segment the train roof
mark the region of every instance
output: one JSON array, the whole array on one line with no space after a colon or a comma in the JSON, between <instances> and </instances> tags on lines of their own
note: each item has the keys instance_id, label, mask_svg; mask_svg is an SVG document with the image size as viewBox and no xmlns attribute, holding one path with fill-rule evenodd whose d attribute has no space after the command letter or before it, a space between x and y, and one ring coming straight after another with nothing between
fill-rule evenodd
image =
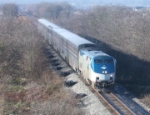
<instances>
[{"instance_id":1,"label":"train roof","mask_svg":"<svg viewBox=\"0 0 150 115\"><path fill-rule=\"evenodd\" d=\"M55 32L61 36L65 39L69 41L75 45L77 47L83 44L94 44L94 43L89 41L84 38L77 35L71 32L56 25L44 19L39 19L38 21L47 27Z\"/></svg>"},{"instance_id":2,"label":"train roof","mask_svg":"<svg viewBox=\"0 0 150 115\"><path fill-rule=\"evenodd\" d=\"M94 50L86 49L82 49L81 52L83 52L83 53L91 58L93 58L101 56L106 56L111 57L111 56L99 50Z\"/></svg>"},{"instance_id":3,"label":"train roof","mask_svg":"<svg viewBox=\"0 0 150 115\"><path fill-rule=\"evenodd\" d=\"M47 27L54 28L58 28L60 27L56 25L52 23L51 23L48 21L44 19L38 19L38 21Z\"/></svg>"}]
</instances>

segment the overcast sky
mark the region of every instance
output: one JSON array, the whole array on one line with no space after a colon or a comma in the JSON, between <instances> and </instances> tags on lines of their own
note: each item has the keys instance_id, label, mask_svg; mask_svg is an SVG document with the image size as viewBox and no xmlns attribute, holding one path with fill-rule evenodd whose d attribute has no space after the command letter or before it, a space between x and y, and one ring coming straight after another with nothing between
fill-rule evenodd
<instances>
[{"instance_id":1,"label":"overcast sky","mask_svg":"<svg viewBox=\"0 0 150 115\"><path fill-rule=\"evenodd\" d=\"M2 4L8 2L19 4L23 4L26 3L24 4L30 3L28 4L33 3L38 3L46 1L49 2L55 2L55 1L59 2L66 1L70 3L74 3L78 5L89 4L96 4L107 5L105 4L110 5L120 5L135 6L150 6L150 0L0 0L0 4Z\"/></svg>"}]
</instances>

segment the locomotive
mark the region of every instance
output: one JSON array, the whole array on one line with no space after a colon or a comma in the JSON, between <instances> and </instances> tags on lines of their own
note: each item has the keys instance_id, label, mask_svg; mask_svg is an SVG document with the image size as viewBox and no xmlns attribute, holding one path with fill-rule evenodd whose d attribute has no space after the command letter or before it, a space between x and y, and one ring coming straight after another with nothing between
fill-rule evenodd
<instances>
[{"instance_id":1,"label":"locomotive","mask_svg":"<svg viewBox=\"0 0 150 115\"><path fill-rule=\"evenodd\" d=\"M49 43L71 67L77 72L83 76L91 86L101 92L102 91L110 91L113 89L115 81L116 65L116 59L115 59L111 56L99 50L99 49L96 44L67 30L56 25L50 22L45 19L38 19L38 28L41 33Z\"/></svg>"}]
</instances>

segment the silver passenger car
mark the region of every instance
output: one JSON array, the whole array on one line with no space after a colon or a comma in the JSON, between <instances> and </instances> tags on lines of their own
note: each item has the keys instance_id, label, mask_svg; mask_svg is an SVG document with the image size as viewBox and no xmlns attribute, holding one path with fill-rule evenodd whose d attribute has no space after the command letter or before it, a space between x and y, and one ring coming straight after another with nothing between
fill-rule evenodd
<instances>
[{"instance_id":1,"label":"silver passenger car","mask_svg":"<svg viewBox=\"0 0 150 115\"><path fill-rule=\"evenodd\" d=\"M59 52L62 57L69 63L74 70L78 71L79 67L79 50L83 48L89 47L93 47L97 46L93 43L87 40L86 39L79 36L63 28L59 27L56 25L44 19L40 19L38 20L39 24L39 30L43 33L45 37L55 50Z\"/></svg>"}]
</instances>

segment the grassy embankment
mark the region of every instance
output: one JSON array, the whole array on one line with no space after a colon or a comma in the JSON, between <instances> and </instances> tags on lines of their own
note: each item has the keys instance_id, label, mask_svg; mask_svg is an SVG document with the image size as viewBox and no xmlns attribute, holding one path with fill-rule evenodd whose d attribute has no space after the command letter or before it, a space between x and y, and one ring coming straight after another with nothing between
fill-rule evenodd
<instances>
[{"instance_id":1,"label":"grassy embankment","mask_svg":"<svg viewBox=\"0 0 150 115\"><path fill-rule=\"evenodd\" d=\"M76 111L77 107L76 105L77 101L66 92L63 88L63 83L60 77L49 69L49 62L45 55L44 51L45 51L47 44L43 37L38 33L37 28L31 21L24 17L19 17L14 19L2 18L0 20L0 78L0 114L7 115L9 114L14 115L18 114L22 115L33 114L59 114L70 115L73 111L76 114L81 111Z\"/></svg>"}]
</instances>

